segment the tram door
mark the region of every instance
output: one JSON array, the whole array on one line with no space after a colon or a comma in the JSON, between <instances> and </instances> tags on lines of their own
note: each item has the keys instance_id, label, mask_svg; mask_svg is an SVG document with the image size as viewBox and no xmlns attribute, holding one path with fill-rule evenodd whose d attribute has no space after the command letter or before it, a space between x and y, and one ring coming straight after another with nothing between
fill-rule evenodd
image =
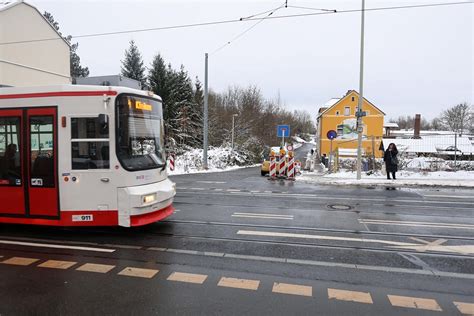
<instances>
[{"instance_id":1,"label":"tram door","mask_svg":"<svg viewBox=\"0 0 474 316\"><path fill-rule=\"evenodd\" d=\"M25 217L59 217L59 202L57 176L57 119L56 108L47 108L15 109L8 109L0 110L0 215L7 215Z\"/></svg>"}]
</instances>

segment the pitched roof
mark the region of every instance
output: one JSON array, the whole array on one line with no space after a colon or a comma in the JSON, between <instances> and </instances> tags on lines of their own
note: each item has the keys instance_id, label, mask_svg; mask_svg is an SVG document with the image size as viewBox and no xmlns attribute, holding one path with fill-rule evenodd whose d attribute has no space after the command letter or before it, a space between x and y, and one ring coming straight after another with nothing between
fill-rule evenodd
<instances>
[{"instance_id":1,"label":"pitched roof","mask_svg":"<svg viewBox=\"0 0 474 316\"><path fill-rule=\"evenodd\" d=\"M357 91L353 90L349 90L341 99L333 98L326 103L325 106L332 103L326 110L318 114L317 118L321 117L324 114L330 110L334 107L341 101L351 93L353 92L359 95L359 94ZM364 97L363 99L369 104L379 111L384 115L385 115L385 113L372 103Z\"/></svg>"},{"instance_id":2,"label":"pitched roof","mask_svg":"<svg viewBox=\"0 0 474 316\"><path fill-rule=\"evenodd\" d=\"M44 16L36 7L28 3L23 0L17 0L15 1L0 1L0 13L21 4L27 5L37 11L37 12L44 20L63 41L70 47L70 43L64 39L64 38L56 29Z\"/></svg>"}]
</instances>

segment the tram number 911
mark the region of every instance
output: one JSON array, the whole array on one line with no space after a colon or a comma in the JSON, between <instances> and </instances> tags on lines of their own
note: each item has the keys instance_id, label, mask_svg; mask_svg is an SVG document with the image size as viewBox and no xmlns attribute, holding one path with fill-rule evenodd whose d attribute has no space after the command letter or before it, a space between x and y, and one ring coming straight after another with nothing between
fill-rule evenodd
<instances>
[{"instance_id":1,"label":"tram number 911","mask_svg":"<svg viewBox=\"0 0 474 316\"><path fill-rule=\"evenodd\" d=\"M89 215L73 215L72 217L72 221L75 222L80 222L78 221L86 222L93 221L93 215L87 214Z\"/></svg>"}]
</instances>

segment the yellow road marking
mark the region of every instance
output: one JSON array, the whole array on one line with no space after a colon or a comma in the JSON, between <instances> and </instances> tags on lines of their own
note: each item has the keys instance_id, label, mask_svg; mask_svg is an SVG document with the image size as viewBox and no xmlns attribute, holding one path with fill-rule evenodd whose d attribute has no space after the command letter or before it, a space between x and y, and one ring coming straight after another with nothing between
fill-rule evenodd
<instances>
[{"instance_id":1,"label":"yellow road marking","mask_svg":"<svg viewBox=\"0 0 474 316\"><path fill-rule=\"evenodd\" d=\"M170 281L186 282L188 283L203 284L205 280L206 280L208 276L207 275L176 272L174 272L166 279Z\"/></svg>"},{"instance_id":2,"label":"yellow road marking","mask_svg":"<svg viewBox=\"0 0 474 316\"><path fill-rule=\"evenodd\" d=\"M11 258L6 260L1 263L5 264L14 265L27 266L39 260L40 259L21 257L13 257Z\"/></svg>"},{"instance_id":3,"label":"yellow road marking","mask_svg":"<svg viewBox=\"0 0 474 316\"><path fill-rule=\"evenodd\" d=\"M112 265L96 264L91 263L87 263L77 268L76 270L81 271L91 272L100 273L106 273L113 269L116 266Z\"/></svg>"},{"instance_id":4,"label":"yellow road marking","mask_svg":"<svg viewBox=\"0 0 474 316\"><path fill-rule=\"evenodd\" d=\"M470 315L474 315L474 305L473 303L457 302L455 300L454 304L457 308L462 314Z\"/></svg>"},{"instance_id":5,"label":"yellow road marking","mask_svg":"<svg viewBox=\"0 0 474 316\"><path fill-rule=\"evenodd\" d=\"M151 278L155 276L159 271L159 270L130 267L126 267L126 268L119 272L118 274L120 275L136 277L147 278Z\"/></svg>"},{"instance_id":6,"label":"yellow road marking","mask_svg":"<svg viewBox=\"0 0 474 316\"><path fill-rule=\"evenodd\" d=\"M78 262L64 261L53 260L49 260L37 266L40 267L46 268L61 269L67 269L76 264Z\"/></svg>"},{"instance_id":7,"label":"yellow road marking","mask_svg":"<svg viewBox=\"0 0 474 316\"><path fill-rule=\"evenodd\" d=\"M256 280L241 279L235 278L222 277L219 282L218 286L235 288L253 290L257 290L259 285L260 281Z\"/></svg>"},{"instance_id":8,"label":"yellow road marking","mask_svg":"<svg viewBox=\"0 0 474 316\"><path fill-rule=\"evenodd\" d=\"M412 297L401 296L391 295L387 295L390 301L393 306L412 308L418 309L422 309L434 311L442 311L441 307L438 304L435 299L431 299Z\"/></svg>"},{"instance_id":9,"label":"yellow road marking","mask_svg":"<svg viewBox=\"0 0 474 316\"><path fill-rule=\"evenodd\" d=\"M356 302L360 303L373 304L373 301L371 296L370 293L366 292L343 290L328 288L328 298L331 299Z\"/></svg>"},{"instance_id":10,"label":"yellow road marking","mask_svg":"<svg viewBox=\"0 0 474 316\"><path fill-rule=\"evenodd\" d=\"M277 293L288 294L304 296L308 296L311 297L312 295L312 287L310 286L297 285L295 284L279 283L275 282L273 286L272 292Z\"/></svg>"}]
</instances>

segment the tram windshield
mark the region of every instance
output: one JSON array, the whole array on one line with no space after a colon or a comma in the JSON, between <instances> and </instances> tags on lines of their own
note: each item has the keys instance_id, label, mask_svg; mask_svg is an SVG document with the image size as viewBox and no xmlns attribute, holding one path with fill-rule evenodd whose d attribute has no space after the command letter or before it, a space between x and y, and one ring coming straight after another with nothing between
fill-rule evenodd
<instances>
[{"instance_id":1,"label":"tram windshield","mask_svg":"<svg viewBox=\"0 0 474 316\"><path fill-rule=\"evenodd\" d=\"M116 124L117 136L117 156L124 168L131 171L143 170L162 167L165 165L163 143L164 145L163 132L162 111L160 102L152 99L130 95L122 95L117 98L116 104L117 118Z\"/></svg>"}]
</instances>

